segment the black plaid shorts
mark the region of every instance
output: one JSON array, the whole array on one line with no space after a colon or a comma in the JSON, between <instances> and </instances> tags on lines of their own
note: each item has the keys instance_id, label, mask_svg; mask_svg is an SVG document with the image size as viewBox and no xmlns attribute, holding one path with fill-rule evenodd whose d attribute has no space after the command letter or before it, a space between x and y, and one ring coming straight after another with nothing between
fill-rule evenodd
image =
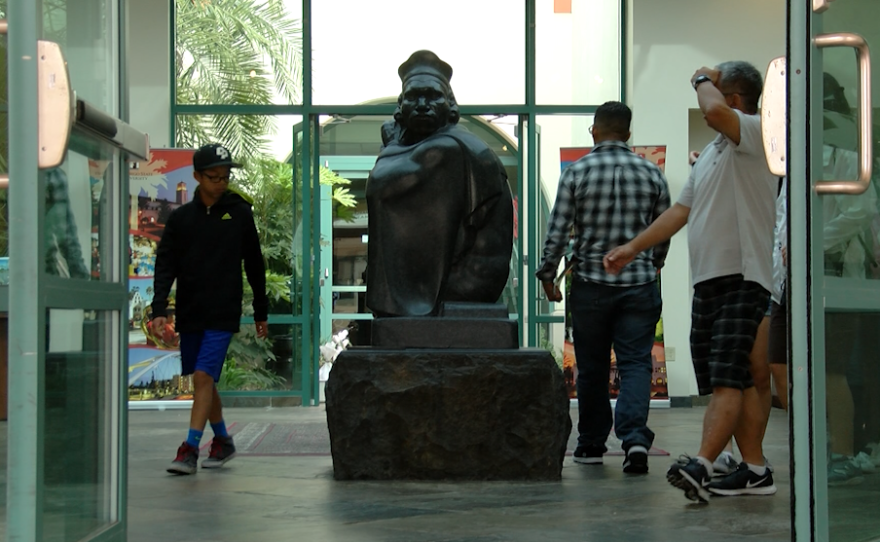
<instances>
[{"instance_id":1,"label":"black plaid shorts","mask_svg":"<svg viewBox=\"0 0 880 542\"><path fill-rule=\"evenodd\" d=\"M691 334L691 354L700 395L709 395L717 386L744 390L755 385L750 370L750 353L754 344L758 327L764 317L770 296L769 292L758 283L744 280L743 275L730 275L702 282L694 286Z\"/></svg>"}]
</instances>

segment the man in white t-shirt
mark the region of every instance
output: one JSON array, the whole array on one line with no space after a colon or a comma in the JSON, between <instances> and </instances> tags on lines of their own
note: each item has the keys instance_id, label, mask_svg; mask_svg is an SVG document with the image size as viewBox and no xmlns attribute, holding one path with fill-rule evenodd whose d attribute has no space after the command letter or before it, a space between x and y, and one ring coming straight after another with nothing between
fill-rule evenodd
<instances>
[{"instance_id":1,"label":"man in white t-shirt","mask_svg":"<svg viewBox=\"0 0 880 542\"><path fill-rule=\"evenodd\" d=\"M689 223L688 242L694 294L691 336L692 357L700 395L713 394L704 418L703 436L698 456L671 465L666 478L690 499L707 503L710 493L725 495L773 495L776 491L771 472L765 465L761 444L766 416L750 371L750 356L759 325L768 307L772 280L772 253L777 179L768 169L763 146L758 104L763 85L761 74L749 63L737 61L697 70L691 80L707 123L719 135L701 152L677 203L632 241L607 253L604 260L608 272L618 272L640 252L665 241ZM744 459L735 472L712 483L713 462L734 434Z\"/></svg>"}]
</instances>

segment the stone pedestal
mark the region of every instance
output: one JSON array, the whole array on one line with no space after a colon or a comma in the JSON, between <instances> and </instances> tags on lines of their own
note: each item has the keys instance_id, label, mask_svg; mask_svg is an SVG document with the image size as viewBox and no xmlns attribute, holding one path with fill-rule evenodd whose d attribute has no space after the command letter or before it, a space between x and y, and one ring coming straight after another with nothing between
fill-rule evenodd
<instances>
[{"instance_id":1,"label":"stone pedestal","mask_svg":"<svg viewBox=\"0 0 880 542\"><path fill-rule=\"evenodd\" d=\"M562 373L549 351L533 349L485 350L404 350L350 349L339 354L325 389L335 479L365 479L559 480L571 426L568 398Z\"/></svg>"},{"instance_id":2,"label":"stone pedestal","mask_svg":"<svg viewBox=\"0 0 880 542\"><path fill-rule=\"evenodd\" d=\"M518 321L510 319L506 306L499 304L459 302L447 302L442 304L440 314L435 317L401 317L377 318L372 321L372 346L384 349L404 349L408 348L431 349L446 349L450 348L469 349L518 349L519 345Z\"/></svg>"}]
</instances>

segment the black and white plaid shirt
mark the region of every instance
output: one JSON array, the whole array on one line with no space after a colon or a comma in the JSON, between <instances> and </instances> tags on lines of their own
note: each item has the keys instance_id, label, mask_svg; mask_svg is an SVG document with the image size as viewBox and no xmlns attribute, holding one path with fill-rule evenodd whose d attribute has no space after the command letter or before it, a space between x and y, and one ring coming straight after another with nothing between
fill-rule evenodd
<instances>
[{"instance_id":1,"label":"black and white plaid shirt","mask_svg":"<svg viewBox=\"0 0 880 542\"><path fill-rule=\"evenodd\" d=\"M542 263L536 275L541 281L550 281L555 278L559 263L569 244L573 224L574 228L572 256L577 260L574 270L576 276L583 280L617 286L635 286L655 281L657 270L663 266L669 247L668 241L641 253L617 276L605 272L602 262L604 255L613 248L626 243L643 231L670 206L670 198L666 179L658 167L647 160L635 154L624 142L606 141L600 143L587 155L565 169L560 177L556 201L549 220L548 231L544 246Z\"/></svg>"}]
</instances>

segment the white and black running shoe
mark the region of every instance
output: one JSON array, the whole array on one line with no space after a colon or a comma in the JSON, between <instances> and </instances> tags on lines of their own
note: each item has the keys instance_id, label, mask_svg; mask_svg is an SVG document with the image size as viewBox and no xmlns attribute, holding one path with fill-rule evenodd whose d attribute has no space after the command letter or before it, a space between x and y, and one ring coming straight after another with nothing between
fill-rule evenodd
<instances>
[{"instance_id":1,"label":"white and black running shoe","mask_svg":"<svg viewBox=\"0 0 880 542\"><path fill-rule=\"evenodd\" d=\"M777 489L773 480L772 472L765 467L765 472L762 474L757 474L751 470L745 462L742 461L735 472L719 480L713 481L708 485L708 489L712 494L728 496L747 495L772 495L776 493Z\"/></svg>"}]
</instances>

